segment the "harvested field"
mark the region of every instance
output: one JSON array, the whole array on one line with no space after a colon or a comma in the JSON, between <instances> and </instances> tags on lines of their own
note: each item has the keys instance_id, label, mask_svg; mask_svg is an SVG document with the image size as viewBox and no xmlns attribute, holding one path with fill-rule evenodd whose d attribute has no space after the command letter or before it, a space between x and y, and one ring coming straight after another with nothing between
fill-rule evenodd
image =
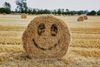
<instances>
[{"instance_id":1,"label":"harvested field","mask_svg":"<svg viewBox=\"0 0 100 67\"><path fill-rule=\"evenodd\" d=\"M54 60L44 60L46 61L35 59L36 60L28 58L23 48L22 43L22 39L21 41L22 34L26 28L26 27L31 20L35 17L37 16L35 15L28 15L26 19L22 19L21 20L20 15L0 15L0 67L100 67L100 16L88 16L88 20L84 21L86 23L83 23L77 22L77 18L80 16L55 16L61 19L66 22L67 25L69 26L71 34L71 42L69 47L68 50L67 54L63 58L56 61Z\"/></svg>"}]
</instances>

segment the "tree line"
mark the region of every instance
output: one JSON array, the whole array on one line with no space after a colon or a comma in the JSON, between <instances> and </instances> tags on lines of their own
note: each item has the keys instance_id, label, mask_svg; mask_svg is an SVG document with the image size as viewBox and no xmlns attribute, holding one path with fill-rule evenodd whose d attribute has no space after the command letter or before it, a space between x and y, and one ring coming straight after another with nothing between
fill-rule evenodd
<instances>
[{"instance_id":1,"label":"tree line","mask_svg":"<svg viewBox=\"0 0 100 67\"><path fill-rule=\"evenodd\" d=\"M91 11L85 10L73 11L75 10L72 11L68 9L59 9L61 8L52 10L47 9L43 9L31 8L27 6L26 0L16 0L16 2L15 2L17 6L15 10L16 11L11 11L11 7L10 3L6 2L4 4L2 8L0 8L0 13L5 13L9 14L14 13L21 13L34 14L49 14L62 15L79 15L83 14L92 15L100 15L100 10L97 11L93 10Z\"/></svg>"}]
</instances>

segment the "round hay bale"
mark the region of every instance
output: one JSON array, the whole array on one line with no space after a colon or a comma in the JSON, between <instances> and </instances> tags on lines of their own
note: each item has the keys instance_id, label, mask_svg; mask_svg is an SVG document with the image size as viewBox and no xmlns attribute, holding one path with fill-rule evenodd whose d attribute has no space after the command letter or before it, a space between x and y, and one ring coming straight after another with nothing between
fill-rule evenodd
<instances>
[{"instance_id":1,"label":"round hay bale","mask_svg":"<svg viewBox=\"0 0 100 67\"><path fill-rule=\"evenodd\" d=\"M6 15L6 13L3 13L3 15Z\"/></svg>"},{"instance_id":2,"label":"round hay bale","mask_svg":"<svg viewBox=\"0 0 100 67\"><path fill-rule=\"evenodd\" d=\"M70 33L68 28L66 24L61 20L56 18L56 17L49 15L45 16L39 16L33 19L29 24L27 28L24 32L22 37L23 45L24 48L26 52L30 58L55 58L55 59L63 57L66 53L67 52L70 40Z\"/></svg>"},{"instance_id":3,"label":"round hay bale","mask_svg":"<svg viewBox=\"0 0 100 67\"><path fill-rule=\"evenodd\" d=\"M22 19L26 19L27 17L27 15L26 14L22 14L21 17Z\"/></svg>"},{"instance_id":4,"label":"round hay bale","mask_svg":"<svg viewBox=\"0 0 100 67\"><path fill-rule=\"evenodd\" d=\"M78 22L83 21L84 21L84 17L83 16L79 16L81 17L78 17L77 21L80 21Z\"/></svg>"},{"instance_id":5,"label":"round hay bale","mask_svg":"<svg viewBox=\"0 0 100 67\"><path fill-rule=\"evenodd\" d=\"M88 17L87 16L83 16L84 18L84 20L88 20Z\"/></svg>"}]
</instances>

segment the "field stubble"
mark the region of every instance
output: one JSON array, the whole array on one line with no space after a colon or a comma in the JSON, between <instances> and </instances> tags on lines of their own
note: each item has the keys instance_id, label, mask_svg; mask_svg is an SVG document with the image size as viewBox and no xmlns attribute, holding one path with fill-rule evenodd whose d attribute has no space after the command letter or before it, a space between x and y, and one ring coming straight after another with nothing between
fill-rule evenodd
<instances>
[{"instance_id":1,"label":"field stubble","mask_svg":"<svg viewBox=\"0 0 100 67\"><path fill-rule=\"evenodd\" d=\"M19 16L20 15L12 15L11 14L9 18L8 16L10 15L5 15L6 16L1 15L0 18L0 67L15 67L13 66L19 67L17 66L22 67L23 65L23 67L27 66L26 67L43 67L67 67L65 66L72 67L100 67L100 26L100 17L96 16L89 16L87 21L81 22L77 22L76 20L78 16L58 16L56 17L60 18L65 21L68 25L70 29L72 38L69 48L68 52L61 60L55 61L56 60L51 61L47 61L43 62L31 60L29 59L23 49L22 42L21 40L22 34L25 29L27 25L35 16L28 16L28 18L24 20L20 19ZM19 21L16 21L17 20ZM67 23L68 22L70 23ZM55 63L52 63L53 62Z\"/></svg>"}]
</instances>

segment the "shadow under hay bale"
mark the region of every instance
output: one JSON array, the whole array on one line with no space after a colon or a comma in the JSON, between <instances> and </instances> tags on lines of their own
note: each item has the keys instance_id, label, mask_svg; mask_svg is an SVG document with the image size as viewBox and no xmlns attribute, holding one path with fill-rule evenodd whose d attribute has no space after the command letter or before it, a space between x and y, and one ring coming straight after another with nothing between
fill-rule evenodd
<instances>
[{"instance_id":1,"label":"shadow under hay bale","mask_svg":"<svg viewBox=\"0 0 100 67\"><path fill-rule=\"evenodd\" d=\"M70 40L70 35L69 30L66 24L61 20L53 16L49 15L45 16L39 16L33 19L29 24L27 28L23 34L22 38L23 44L23 46L27 54L30 58L39 58L43 59L47 58L49 59L54 58L52 59L56 58L54 59L62 58L66 53L67 52Z\"/></svg>"},{"instance_id":2,"label":"shadow under hay bale","mask_svg":"<svg viewBox=\"0 0 100 67\"><path fill-rule=\"evenodd\" d=\"M1 56L0 54L0 58L3 58L2 63L0 60L0 67L17 67L15 66L22 67L65 67L68 65L62 61L64 60L45 60L35 59L31 59L27 58L27 57L26 53L22 52L18 53L6 53Z\"/></svg>"},{"instance_id":3,"label":"shadow under hay bale","mask_svg":"<svg viewBox=\"0 0 100 67\"><path fill-rule=\"evenodd\" d=\"M21 18L24 19L28 18L27 17L27 15L25 14L21 14Z\"/></svg>"}]
</instances>

